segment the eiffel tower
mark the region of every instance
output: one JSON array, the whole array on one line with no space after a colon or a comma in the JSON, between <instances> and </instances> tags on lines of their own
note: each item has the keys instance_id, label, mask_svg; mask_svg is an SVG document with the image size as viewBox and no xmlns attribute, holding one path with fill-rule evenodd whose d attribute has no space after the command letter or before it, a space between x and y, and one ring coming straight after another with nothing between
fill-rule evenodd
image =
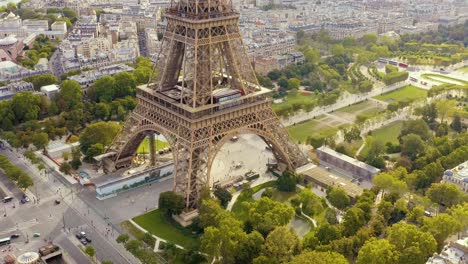
<instances>
[{"instance_id":1,"label":"eiffel tower","mask_svg":"<svg viewBox=\"0 0 468 264\"><path fill-rule=\"evenodd\" d=\"M295 169L307 163L307 158L290 139L288 134L271 108L270 90L260 86L248 58L239 29L239 13L233 10L231 0L173 0L164 13L167 23L156 65L159 72L147 85L139 86L137 90L138 104L107 151L103 163L105 171L113 171L131 166L138 146L145 137L150 135L150 161L153 166L155 161L154 133L162 134L170 144L174 159L174 191L185 197L186 213L195 210L198 206L198 198L202 187L213 184L210 173L213 160L223 144L234 136L243 133L255 134L262 138L272 151L278 162L285 165L290 169Z\"/></svg>"}]
</instances>

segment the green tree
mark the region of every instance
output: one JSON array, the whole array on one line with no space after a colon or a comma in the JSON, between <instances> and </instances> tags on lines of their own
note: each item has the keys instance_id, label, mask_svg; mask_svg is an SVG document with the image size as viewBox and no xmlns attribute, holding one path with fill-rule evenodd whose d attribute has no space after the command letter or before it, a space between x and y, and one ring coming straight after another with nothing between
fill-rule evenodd
<instances>
[{"instance_id":1,"label":"green tree","mask_svg":"<svg viewBox=\"0 0 468 264\"><path fill-rule=\"evenodd\" d=\"M158 207L162 213L166 215L167 216L177 215L181 213L185 207L185 204L184 197L175 193L171 191L167 191L160 194L158 205Z\"/></svg>"},{"instance_id":2,"label":"green tree","mask_svg":"<svg viewBox=\"0 0 468 264\"><path fill-rule=\"evenodd\" d=\"M18 188L25 190L25 189L29 188L29 187L34 185L34 183L30 176L24 173L20 174L17 180L17 184Z\"/></svg>"},{"instance_id":3,"label":"green tree","mask_svg":"<svg viewBox=\"0 0 468 264\"><path fill-rule=\"evenodd\" d=\"M124 244L128 242L129 240L129 235L124 233L125 234L121 234L117 237L116 242L118 243L122 243Z\"/></svg>"},{"instance_id":4,"label":"green tree","mask_svg":"<svg viewBox=\"0 0 468 264\"><path fill-rule=\"evenodd\" d=\"M104 145L100 143L97 143L90 146L85 153L87 158L90 158L103 154L105 150Z\"/></svg>"},{"instance_id":5,"label":"green tree","mask_svg":"<svg viewBox=\"0 0 468 264\"><path fill-rule=\"evenodd\" d=\"M455 114L451 123L450 126L453 130L459 133L463 130L463 125L461 121L461 118L459 114Z\"/></svg>"},{"instance_id":6,"label":"green tree","mask_svg":"<svg viewBox=\"0 0 468 264\"><path fill-rule=\"evenodd\" d=\"M134 254L143 246L143 242L139 240L131 240L124 244L126 249Z\"/></svg>"},{"instance_id":7,"label":"green tree","mask_svg":"<svg viewBox=\"0 0 468 264\"><path fill-rule=\"evenodd\" d=\"M69 163L68 162L64 162L60 165L59 170L59 171L68 175L69 175L72 168L71 167Z\"/></svg>"},{"instance_id":8,"label":"green tree","mask_svg":"<svg viewBox=\"0 0 468 264\"><path fill-rule=\"evenodd\" d=\"M342 238L341 237L341 235L340 231L337 226L333 226L327 223L321 225L317 228L315 236L316 236L318 240L321 245L326 245L330 243L331 241Z\"/></svg>"},{"instance_id":9,"label":"green tree","mask_svg":"<svg viewBox=\"0 0 468 264\"><path fill-rule=\"evenodd\" d=\"M349 197L344 189L340 187L333 187L327 194L327 198L330 203L334 206L342 210L349 206L351 202Z\"/></svg>"},{"instance_id":10,"label":"green tree","mask_svg":"<svg viewBox=\"0 0 468 264\"><path fill-rule=\"evenodd\" d=\"M94 257L96 253L96 251L94 247L92 246L87 246L85 249L85 253L92 258L94 258Z\"/></svg>"},{"instance_id":11,"label":"green tree","mask_svg":"<svg viewBox=\"0 0 468 264\"><path fill-rule=\"evenodd\" d=\"M457 101L453 100L440 100L435 102L436 106L438 114L439 114L440 122L443 123L445 118L450 114L452 113L455 108L457 104Z\"/></svg>"},{"instance_id":12,"label":"green tree","mask_svg":"<svg viewBox=\"0 0 468 264\"><path fill-rule=\"evenodd\" d=\"M372 238L366 242L359 252L357 260L357 264L393 264L397 262L399 258L399 254L396 250L395 246L391 244L388 240L384 239Z\"/></svg>"},{"instance_id":13,"label":"green tree","mask_svg":"<svg viewBox=\"0 0 468 264\"><path fill-rule=\"evenodd\" d=\"M214 194L219 200L221 204L224 208L226 208L229 202L232 198L232 194L227 190L223 188L216 188L214 192Z\"/></svg>"},{"instance_id":14,"label":"green tree","mask_svg":"<svg viewBox=\"0 0 468 264\"><path fill-rule=\"evenodd\" d=\"M436 251L437 243L433 236L430 233L421 231L417 226L400 222L395 224L387 229L388 238L389 242L395 246L397 251L401 254L398 263L404 264L407 263L425 263L430 256Z\"/></svg>"},{"instance_id":15,"label":"green tree","mask_svg":"<svg viewBox=\"0 0 468 264\"><path fill-rule=\"evenodd\" d=\"M136 80L134 76L130 73L126 72L122 72L118 73L113 76L115 80L115 97L119 98L127 96L132 96L135 94L136 86Z\"/></svg>"},{"instance_id":16,"label":"green tree","mask_svg":"<svg viewBox=\"0 0 468 264\"><path fill-rule=\"evenodd\" d=\"M277 189L284 192L293 192L296 190L297 178L299 177L292 172L288 171L284 171L280 177L278 178L277 185Z\"/></svg>"},{"instance_id":17,"label":"green tree","mask_svg":"<svg viewBox=\"0 0 468 264\"><path fill-rule=\"evenodd\" d=\"M415 134L420 136L425 141L431 138L431 132L427 124L424 120L418 119L414 120L410 120L403 123L403 125L399 138L401 144L401 139L406 135L411 134Z\"/></svg>"},{"instance_id":18,"label":"green tree","mask_svg":"<svg viewBox=\"0 0 468 264\"><path fill-rule=\"evenodd\" d=\"M240 247L238 253L235 257L235 263L251 263L254 258L260 254L264 242L264 238L259 232L255 231L254 231L247 235L247 239L242 243L240 243Z\"/></svg>"},{"instance_id":19,"label":"green tree","mask_svg":"<svg viewBox=\"0 0 468 264\"><path fill-rule=\"evenodd\" d=\"M343 223L343 235L347 236L351 236L355 234L364 224L366 224L365 218L363 210L360 209L355 207L351 207L353 208L348 209L344 215L342 225Z\"/></svg>"},{"instance_id":20,"label":"green tree","mask_svg":"<svg viewBox=\"0 0 468 264\"><path fill-rule=\"evenodd\" d=\"M49 74L46 74L42 75L38 75L25 78L24 80L32 83L35 90L38 91L39 91L42 86L44 86L58 83L57 77L55 75Z\"/></svg>"},{"instance_id":21,"label":"green tree","mask_svg":"<svg viewBox=\"0 0 468 264\"><path fill-rule=\"evenodd\" d=\"M422 109L422 115L423 119L426 123L430 124L434 123L438 115L437 108L435 104L433 103L432 103L425 105Z\"/></svg>"},{"instance_id":22,"label":"green tree","mask_svg":"<svg viewBox=\"0 0 468 264\"><path fill-rule=\"evenodd\" d=\"M408 156L409 157L413 160L423 153L426 148L426 145L422 138L418 135L414 134L409 134L403 137L402 136L402 140L401 149L403 154Z\"/></svg>"},{"instance_id":23,"label":"green tree","mask_svg":"<svg viewBox=\"0 0 468 264\"><path fill-rule=\"evenodd\" d=\"M322 212L324 208L322 200L314 193L309 189L303 188L305 189L301 189L298 195L299 198L296 206L302 205L302 211L306 214L310 216L318 215ZM291 204L293 204L293 201L291 201Z\"/></svg>"},{"instance_id":24,"label":"green tree","mask_svg":"<svg viewBox=\"0 0 468 264\"><path fill-rule=\"evenodd\" d=\"M295 78L290 78L288 81L288 86L287 84L288 89L298 89L301 83L301 81L299 79Z\"/></svg>"},{"instance_id":25,"label":"green tree","mask_svg":"<svg viewBox=\"0 0 468 264\"><path fill-rule=\"evenodd\" d=\"M43 132L39 133L37 133L33 135L33 143L36 148L39 149L45 150L45 149L48 144L49 140L48 134Z\"/></svg>"},{"instance_id":26,"label":"green tree","mask_svg":"<svg viewBox=\"0 0 468 264\"><path fill-rule=\"evenodd\" d=\"M319 62L320 58L320 52L316 49L311 48L313 49L308 48L304 53L305 58L308 63L318 64L317 63Z\"/></svg>"},{"instance_id":27,"label":"green tree","mask_svg":"<svg viewBox=\"0 0 468 264\"><path fill-rule=\"evenodd\" d=\"M468 200L466 194L461 191L457 185L450 183L442 182L440 183L433 183L427 191L427 196L433 202L443 206L449 207Z\"/></svg>"},{"instance_id":28,"label":"green tree","mask_svg":"<svg viewBox=\"0 0 468 264\"><path fill-rule=\"evenodd\" d=\"M462 204L456 205L449 208L448 212L458 223L458 224L462 230L467 229L468 227L468 203L464 203Z\"/></svg>"},{"instance_id":29,"label":"green tree","mask_svg":"<svg viewBox=\"0 0 468 264\"><path fill-rule=\"evenodd\" d=\"M149 81L152 71L153 70L149 67L138 67L134 70L133 74L138 85L139 84L147 84Z\"/></svg>"},{"instance_id":30,"label":"green tree","mask_svg":"<svg viewBox=\"0 0 468 264\"><path fill-rule=\"evenodd\" d=\"M92 88L90 89L93 89L99 102L109 102L113 101L116 97L115 98L116 92L116 82L114 78L110 76L105 76L95 81Z\"/></svg>"},{"instance_id":31,"label":"green tree","mask_svg":"<svg viewBox=\"0 0 468 264\"><path fill-rule=\"evenodd\" d=\"M279 202L277 202L263 196L260 200L252 202L246 202L245 205L248 211L248 215L247 220L251 225L254 229L265 235L278 226L283 226L288 224L294 215L294 211L292 207L286 204Z\"/></svg>"},{"instance_id":32,"label":"green tree","mask_svg":"<svg viewBox=\"0 0 468 264\"><path fill-rule=\"evenodd\" d=\"M277 227L266 237L263 251L265 256L266 256L282 263L286 262L291 260L294 255L299 251L299 240L293 231L288 227L281 226L283 227Z\"/></svg>"},{"instance_id":33,"label":"green tree","mask_svg":"<svg viewBox=\"0 0 468 264\"><path fill-rule=\"evenodd\" d=\"M395 194L399 197L400 196L407 191L407 188L406 183L401 180L400 180L389 172L384 172L376 175L373 180L374 185L387 192Z\"/></svg>"},{"instance_id":34,"label":"green tree","mask_svg":"<svg viewBox=\"0 0 468 264\"><path fill-rule=\"evenodd\" d=\"M330 52L331 50L331 54L335 56L339 56L344 55L345 51L345 49L342 44L336 44L332 46Z\"/></svg>"},{"instance_id":35,"label":"green tree","mask_svg":"<svg viewBox=\"0 0 468 264\"><path fill-rule=\"evenodd\" d=\"M382 168L385 167L385 162L384 162L382 157L380 156L382 155L385 148L384 146L384 142L375 138L369 135L366 139L366 144L368 148L366 159L366 162L373 166Z\"/></svg>"},{"instance_id":36,"label":"green tree","mask_svg":"<svg viewBox=\"0 0 468 264\"><path fill-rule=\"evenodd\" d=\"M314 251L305 251L300 254L296 256L294 256L290 262L287 263L292 264L348 264L348 262L344 256L338 253L331 251L322 252Z\"/></svg>"},{"instance_id":37,"label":"green tree","mask_svg":"<svg viewBox=\"0 0 468 264\"><path fill-rule=\"evenodd\" d=\"M99 143L104 146L108 146L116 136L118 132L119 132L121 128L119 124L115 122L97 122L87 126L83 131L80 136L80 145L83 152L86 153L89 147L97 143Z\"/></svg>"},{"instance_id":38,"label":"green tree","mask_svg":"<svg viewBox=\"0 0 468 264\"><path fill-rule=\"evenodd\" d=\"M15 94L12 98L10 102L10 106L13 113L15 122L19 123L32 120L37 120L39 115L41 102L41 96L30 92L20 92Z\"/></svg>"},{"instance_id":39,"label":"green tree","mask_svg":"<svg viewBox=\"0 0 468 264\"><path fill-rule=\"evenodd\" d=\"M377 39L377 35L372 33L373 34L365 34L361 39L362 43L365 45L374 44L376 43L378 38Z\"/></svg>"},{"instance_id":40,"label":"green tree","mask_svg":"<svg viewBox=\"0 0 468 264\"><path fill-rule=\"evenodd\" d=\"M82 155L79 147L76 147L72 149L72 159L70 163L71 167L76 170L77 169L82 165L81 158Z\"/></svg>"},{"instance_id":41,"label":"green tree","mask_svg":"<svg viewBox=\"0 0 468 264\"><path fill-rule=\"evenodd\" d=\"M418 225L422 225L425 211L423 206L418 205L418 206L413 207L412 209L407 216L407 220L409 223L413 223Z\"/></svg>"},{"instance_id":42,"label":"green tree","mask_svg":"<svg viewBox=\"0 0 468 264\"><path fill-rule=\"evenodd\" d=\"M433 217L429 217L424 219L423 230L428 232L433 235L438 244L439 250L445 244L445 240L451 235L455 234L457 232L462 230L459 222L454 218L447 214L443 213Z\"/></svg>"},{"instance_id":43,"label":"green tree","mask_svg":"<svg viewBox=\"0 0 468 264\"><path fill-rule=\"evenodd\" d=\"M247 240L247 236L242 227L242 222L236 219L231 215L225 215L227 216L220 220L218 226L210 226L204 229L204 233L201 238L201 247L202 251L207 253L214 258L214 263L221 259L222 259L222 263L234 263L236 257L243 243Z\"/></svg>"},{"instance_id":44,"label":"green tree","mask_svg":"<svg viewBox=\"0 0 468 264\"><path fill-rule=\"evenodd\" d=\"M61 83L61 88L58 95L57 102L58 107L62 111L69 111L77 107L82 105L82 100L83 92L81 87L79 83L73 80L66 80Z\"/></svg>"},{"instance_id":45,"label":"green tree","mask_svg":"<svg viewBox=\"0 0 468 264\"><path fill-rule=\"evenodd\" d=\"M96 119L106 120L109 118L111 109L108 103L102 102L95 104L95 112L94 114Z\"/></svg>"},{"instance_id":46,"label":"green tree","mask_svg":"<svg viewBox=\"0 0 468 264\"><path fill-rule=\"evenodd\" d=\"M286 78L282 77L278 80L278 84L281 88L286 89L288 88L288 80Z\"/></svg>"},{"instance_id":47,"label":"green tree","mask_svg":"<svg viewBox=\"0 0 468 264\"><path fill-rule=\"evenodd\" d=\"M219 201L216 200L211 198L207 198L202 200L199 210L200 226L201 228L205 228L211 226L218 226L218 220L223 217L225 212L221 206L220 205Z\"/></svg>"}]
</instances>

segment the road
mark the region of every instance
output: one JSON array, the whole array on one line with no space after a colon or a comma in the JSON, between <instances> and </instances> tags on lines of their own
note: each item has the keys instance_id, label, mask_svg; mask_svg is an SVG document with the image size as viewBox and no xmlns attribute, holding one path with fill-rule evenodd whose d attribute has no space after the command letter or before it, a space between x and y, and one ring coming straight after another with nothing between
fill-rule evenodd
<instances>
[{"instance_id":1,"label":"road","mask_svg":"<svg viewBox=\"0 0 468 264\"><path fill-rule=\"evenodd\" d=\"M63 66L60 58L61 56L59 49L56 49L54 53L52 55L49 61L49 69L60 81L61 77L61 76L64 72Z\"/></svg>"},{"instance_id":2,"label":"road","mask_svg":"<svg viewBox=\"0 0 468 264\"><path fill-rule=\"evenodd\" d=\"M6 221L1 221L0 230L15 232L16 226L22 235L18 242L25 242L25 236L31 240L21 251L28 250L35 250L46 243L41 239L32 239L32 233L40 232L42 238L48 239L58 244L76 260L82 259L81 252L76 246L80 242L73 237L78 231L83 230L89 233L97 252L98 261L109 260L115 264L138 263L122 246L116 243L115 238L119 235L118 231L108 232L109 226L105 219L90 206L80 198L81 186L71 185L54 172L47 176L40 174L36 167L32 165L18 153L7 150L0 151L13 163L31 176L37 188L32 187L31 202L24 205L20 205L15 209L6 208L7 212ZM54 205L55 198L62 201L60 205ZM34 203L35 196L41 200L39 204Z\"/></svg>"}]
</instances>

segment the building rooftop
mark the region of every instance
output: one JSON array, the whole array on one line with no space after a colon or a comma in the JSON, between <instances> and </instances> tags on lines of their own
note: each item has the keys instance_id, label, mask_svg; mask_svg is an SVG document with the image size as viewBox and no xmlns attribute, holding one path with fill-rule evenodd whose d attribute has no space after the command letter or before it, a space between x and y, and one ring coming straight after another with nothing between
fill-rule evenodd
<instances>
[{"instance_id":1,"label":"building rooftop","mask_svg":"<svg viewBox=\"0 0 468 264\"><path fill-rule=\"evenodd\" d=\"M436 264L463 263L467 263L468 259L468 236L450 244L446 245L440 254L434 254L425 264Z\"/></svg>"},{"instance_id":2,"label":"building rooftop","mask_svg":"<svg viewBox=\"0 0 468 264\"><path fill-rule=\"evenodd\" d=\"M461 180L467 183L468 183L468 160L456 167L450 170L446 170L443 174L447 177L452 177L456 179Z\"/></svg>"},{"instance_id":3,"label":"building rooftop","mask_svg":"<svg viewBox=\"0 0 468 264\"><path fill-rule=\"evenodd\" d=\"M43 92L51 92L59 90L59 86L57 85L54 84L50 85L43 86L39 89Z\"/></svg>"},{"instance_id":4,"label":"building rooftop","mask_svg":"<svg viewBox=\"0 0 468 264\"><path fill-rule=\"evenodd\" d=\"M344 161L366 170L375 174L379 173L381 169L378 169L372 166L360 161L356 159L343 154L335 151L325 146L321 146L318 150L323 152L327 154L338 158Z\"/></svg>"},{"instance_id":5,"label":"building rooftop","mask_svg":"<svg viewBox=\"0 0 468 264\"><path fill-rule=\"evenodd\" d=\"M348 195L354 198L358 196L363 192L364 188L352 182L341 177L337 176L322 168L315 166L300 172L307 177L309 177L316 181L317 181L327 186L336 186L340 187L344 189Z\"/></svg>"}]
</instances>

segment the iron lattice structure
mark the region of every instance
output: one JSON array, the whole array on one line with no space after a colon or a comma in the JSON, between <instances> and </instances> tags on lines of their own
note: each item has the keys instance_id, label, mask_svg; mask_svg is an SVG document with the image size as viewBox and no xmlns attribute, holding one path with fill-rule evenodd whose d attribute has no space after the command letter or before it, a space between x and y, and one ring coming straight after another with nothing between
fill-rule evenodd
<instances>
[{"instance_id":1,"label":"iron lattice structure","mask_svg":"<svg viewBox=\"0 0 468 264\"><path fill-rule=\"evenodd\" d=\"M174 157L174 191L185 196L186 212L197 208L198 196L202 187L213 183L210 175L211 167L216 154L224 143L235 135L242 133L252 133L258 135L270 146L278 161L294 169L307 163L306 157L290 139L288 134L271 108L270 91L259 85L245 50L238 25L239 15L233 10L231 0L181 0L172 2L170 7L165 10L167 25L163 38L162 48L156 64L159 74L150 80L148 85L139 86L137 92L138 105L130 115L123 128L108 150L103 165L110 171L130 166L140 142L150 133L160 133L169 141ZM154 154L154 147L150 147L151 153ZM153 154L151 161L155 161Z\"/></svg>"}]
</instances>

